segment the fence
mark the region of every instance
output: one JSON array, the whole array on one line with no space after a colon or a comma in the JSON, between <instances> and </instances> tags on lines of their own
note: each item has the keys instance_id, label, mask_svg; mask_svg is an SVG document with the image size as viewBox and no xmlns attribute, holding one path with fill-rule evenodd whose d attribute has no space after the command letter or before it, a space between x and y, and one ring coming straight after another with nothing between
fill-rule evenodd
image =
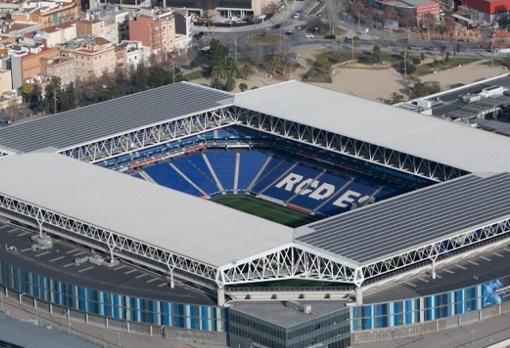
<instances>
[{"instance_id":1,"label":"fence","mask_svg":"<svg viewBox=\"0 0 510 348\"><path fill-rule=\"evenodd\" d=\"M503 314L510 313L510 302L503 302L501 304L456 316L452 317L439 319L418 324L374 330L356 332L351 334L351 343L356 344L401 338L417 336L433 333L444 330L449 329L462 327L479 321L499 316Z\"/></svg>"}]
</instances>

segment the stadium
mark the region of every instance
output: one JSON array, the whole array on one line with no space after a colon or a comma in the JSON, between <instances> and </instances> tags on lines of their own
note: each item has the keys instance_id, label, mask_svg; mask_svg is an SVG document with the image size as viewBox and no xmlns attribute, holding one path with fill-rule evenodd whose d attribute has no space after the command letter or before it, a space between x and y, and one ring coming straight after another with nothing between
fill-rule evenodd
<instances>
[{"instance_id":1,"label":"stadium","mask_svg":"<svg viewBox=\"0 0 510 348\"><path fill-rule=\"evenodd\" d=\"M238 347L340 347L377 340L400 335L422 334L509 312L505 290L510 280L505 262L510 256L507 239L510 228L510 138L293 81L235 94L183 82L46 117L22 122L0 129L0 242L5 245L0 254L0 283L6 296L16 295L49 311L66 311L68 317L121 330L173 334L179 328L196 339ZM490 261L480 265L479 256Z\"/></svg>"}]
</instances>

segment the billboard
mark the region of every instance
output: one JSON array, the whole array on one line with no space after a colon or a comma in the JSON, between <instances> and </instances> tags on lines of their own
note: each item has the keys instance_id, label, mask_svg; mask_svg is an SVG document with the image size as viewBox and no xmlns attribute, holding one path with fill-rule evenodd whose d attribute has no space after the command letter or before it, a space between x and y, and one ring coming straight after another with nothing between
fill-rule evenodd
<instances>
[{"instance_id":1,"label":"billboard","mask_svg":"<svg viewBox=\"0 0 510 348\"><path fill-rule=\"evenodd\" d=\"M499 279L487 282L482 284L482 307L484 308L499 304L506 301L510 301L510 275Z\"/></svg>"}]
</instances>

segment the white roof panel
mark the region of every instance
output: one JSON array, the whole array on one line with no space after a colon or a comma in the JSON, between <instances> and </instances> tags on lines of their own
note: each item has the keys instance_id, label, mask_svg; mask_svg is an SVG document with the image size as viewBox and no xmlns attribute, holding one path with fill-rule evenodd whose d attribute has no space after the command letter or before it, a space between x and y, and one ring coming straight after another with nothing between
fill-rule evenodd
<instances>
[{"instance_id":1,"label":"white roof panel","mask_svg":"<svg viewBox=\"0 0 510 348\"><path fill-rule=\"evenodd\" d=\"M437 118L420 114L326 89L294 81L282 83L237 94L234 99L234 104L240 107L332 132L394 150L475 173L497 173L510 170L510 138Z\"/></svg>"},{"instance_id":2,"label":"white roof panel","mask_svg":"<svg viewBox=\"0 0 510 348\"><path fill-rule=\"evenodd\" d=\"M113 171L55 154L41 153L29 153L0 158L0 193L29 202L112 231L215 266L221 266L291 242L293 232L291 228L211 202Z\"/></svg>"}]
</instances>

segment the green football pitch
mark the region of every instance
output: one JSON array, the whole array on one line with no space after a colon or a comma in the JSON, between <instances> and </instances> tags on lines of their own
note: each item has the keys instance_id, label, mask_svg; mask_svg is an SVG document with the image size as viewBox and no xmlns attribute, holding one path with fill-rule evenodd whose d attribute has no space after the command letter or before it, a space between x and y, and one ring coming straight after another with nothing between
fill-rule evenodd
<instances>
[{"instance_id":1,"label":"green football pitch","mask_svg":"<svg viewBox=\"0 0 510 348\"><path fill-rule=\"evenodd\" d=\"M274 222L293 227L304 225L304 224L318 220L319 218L287 208L280 205L250 196L244 195L234 196L230 195L228 196L221 196L213 200L218 203L238 210L270 220Z\"/></svg>"}]
</instances>

